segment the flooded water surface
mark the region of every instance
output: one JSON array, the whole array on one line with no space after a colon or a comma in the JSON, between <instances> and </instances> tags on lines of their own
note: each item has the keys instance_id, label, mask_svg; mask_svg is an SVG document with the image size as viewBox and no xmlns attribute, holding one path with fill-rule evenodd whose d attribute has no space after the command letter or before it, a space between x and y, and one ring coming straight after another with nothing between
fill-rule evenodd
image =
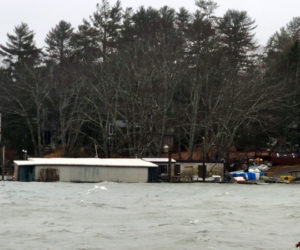
<instances>
[{"instance_id":1,"label":"flooded water surface","mask_svg":"<svg viewBox=\"0 0 300 250\"><path fill-rule=\"evenodd\" d=\"M198 183L188 184L168 184L164 183L152 184L98 183L94 184L56 183L42 183L0 182L0 249L124 249L128 250L149 249L259 249L295 249L295 244L300 241L300 186L279 184L269 185L209 184Z\"/></svg>"}]
</instances>

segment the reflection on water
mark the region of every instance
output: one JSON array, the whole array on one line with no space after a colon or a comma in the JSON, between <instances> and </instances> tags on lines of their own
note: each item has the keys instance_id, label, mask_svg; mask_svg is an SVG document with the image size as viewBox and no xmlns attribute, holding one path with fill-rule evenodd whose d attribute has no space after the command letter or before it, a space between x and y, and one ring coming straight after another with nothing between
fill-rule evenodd
<instances>
[{"instance_id":1,"label":"reflection on water","mask_svg":"<svg viewBox=\"0 0 300 250\"><path fill-rule=\"evenodd\" d=\"M162 249L291 249L295 249L295 244L300 241L300 218L299 214L300 200L299 192L300 186L276 184L272 185L205 184L201 183L185 184L133 184L111 183L106 182L94 184L56 183L40 183L0 182L0 249Z\"/></svg>"}]
</instances>

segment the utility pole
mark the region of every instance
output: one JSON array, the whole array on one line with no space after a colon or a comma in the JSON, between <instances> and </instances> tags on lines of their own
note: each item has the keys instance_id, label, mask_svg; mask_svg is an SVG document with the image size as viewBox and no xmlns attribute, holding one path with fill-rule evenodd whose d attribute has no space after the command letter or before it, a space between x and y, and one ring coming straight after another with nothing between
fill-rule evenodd
<instances>
[{"instance_id":1,"label":"utility pole","mask_svg":"<svg viewBox=\"0 0 300 250\"><path fill-rule=\"evenodd\" d=\"M2 142L2 115L0 112L0 146Z\"/></svg>"},{"instance_id":2,"label":"utility pole","mask_svg":"<svg viewBox=\"0 0 300 250\"><path fill-rule=\"evenodd\" d=\"M168 181L171 182L171 162L172 158L171 160L172 156L171 148L170 146L166 144L163 148L164 152L167 153L168 153L168 166L167 170L168 176Z\"/></svg>"},{"instance_id":3,"label":"utility pole","mask_svg":"<svg viewBox=\"0 0 300 250\"><path fill-rule=\"evenodd\" d=\"M205 145L206 147L205 142L205 137L202 137L203 141L203 158L202 156L203 163L203 167L202 169L203 173L202 171L203 178L203 182L205 182L206 172L206 167L205 163L206 157L205 158L206 154L206 150Z\"/></svg>"}]
</instances>

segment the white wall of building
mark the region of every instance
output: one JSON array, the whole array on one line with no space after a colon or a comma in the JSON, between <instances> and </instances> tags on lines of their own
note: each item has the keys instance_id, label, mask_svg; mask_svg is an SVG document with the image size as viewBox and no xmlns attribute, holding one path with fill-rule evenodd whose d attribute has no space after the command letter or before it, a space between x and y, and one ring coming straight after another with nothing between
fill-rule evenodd
<instances>
[{"instance_id":1,"label":"white wall of building","mask_svg":"<svg viewBox=\"0 0 300 250\"><path fill-rule=\"evenodd\" d=\"M99 182L103 181L122 182L136 183L139 182L148 182L148 167L123 167L85 166L35 166L35 180L39 181L42 170L49 169L56 169L57 173L59 176L59 181L66 182Z\"/></svg>"}]
</instances>

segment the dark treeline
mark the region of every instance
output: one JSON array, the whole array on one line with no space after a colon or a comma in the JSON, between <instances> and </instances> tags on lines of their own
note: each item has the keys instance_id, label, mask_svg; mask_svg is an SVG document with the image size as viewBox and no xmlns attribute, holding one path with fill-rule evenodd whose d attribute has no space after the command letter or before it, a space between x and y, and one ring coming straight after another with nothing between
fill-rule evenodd
<instances>
[{"instance_id":1,"label":"dark treeline","mask_svg":"<svg viewBox=\"0 0 300 250\"><path fill-rule=\"evenodd\" d=\"M254 42L255 22L243 11L229 10L221 17L215 16L216 3L209 1L197 0L195 13L191 13L182 7L178 12L166 6L158 10L151 8L129 9L123 10L119 1L112 7L104 0L96 8L95 12L76 29L66 21L61 21L47 33L44 50L36 47L34 40L34 32L24 23L16 26L13 34L8 34L8 43L1 45L0 94L0 109L2 114L3 142L8 148L18 150L27 149L30 155L40 156L56 148L62 149L65 155L82 156L94 155L96 148L100 157L111 156L159 156L164 144L173 141L173 151L187 151L191 159L192 152L200 148L205 137L206 148L211 160L226 159L230 148L234 146L240 150L252 150L285 144L294 145L299 144L300 66L300 47L299 43L300 17L296 18L271 37L263 53L258 53L258 44Z\"/></svg>"}]
</instances>

